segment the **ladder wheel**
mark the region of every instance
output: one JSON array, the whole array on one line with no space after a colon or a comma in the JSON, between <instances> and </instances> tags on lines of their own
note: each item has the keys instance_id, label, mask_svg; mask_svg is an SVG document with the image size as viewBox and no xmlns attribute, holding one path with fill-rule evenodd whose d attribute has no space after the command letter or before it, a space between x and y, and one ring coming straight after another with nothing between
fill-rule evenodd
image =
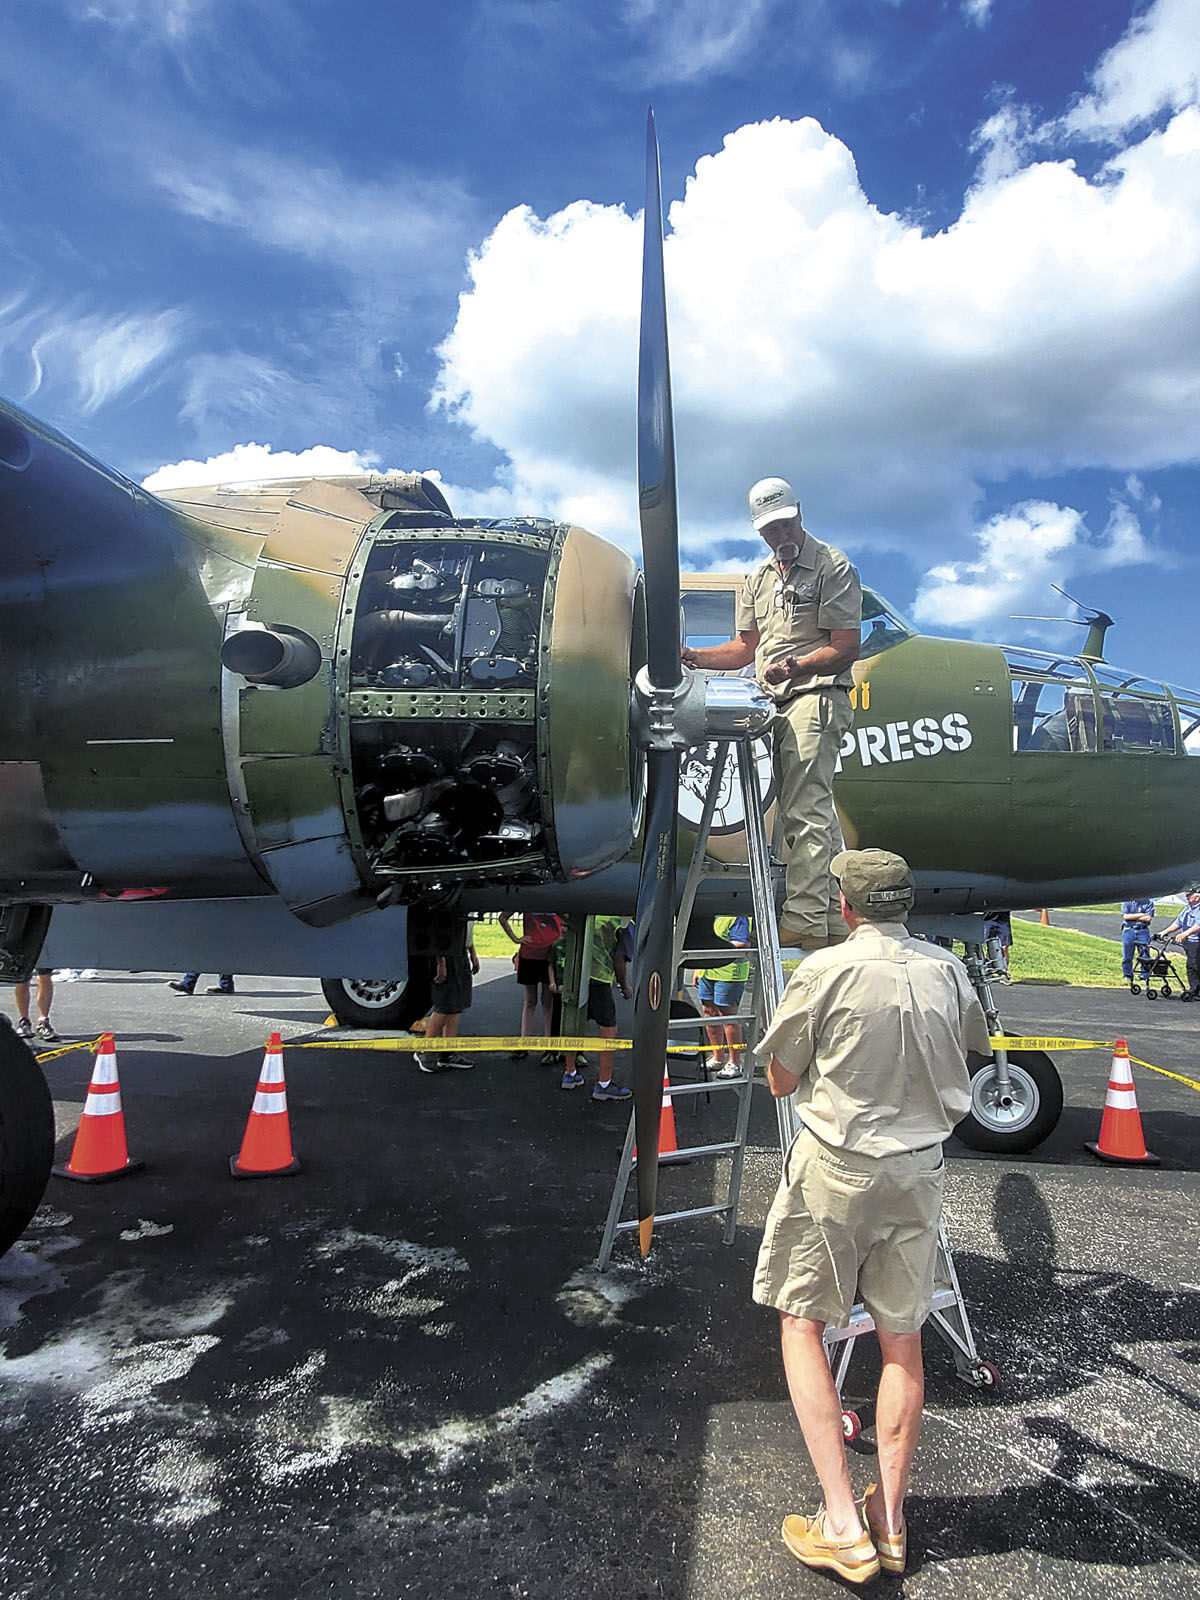
<instances>
[{"instance_id":1,"label":"ladder wheel","mask_svg":"<svg viewBox=\"0 0 1200 1600\"><path fill-rule=\"evenodd\" d=\"M842 1417L843 1436L846 1441L852 1441L860 1436L862 1429L861 1421L857 1413L851 1410L843 1410Z\"/></svg>"},{"instance_id":2,"label":"ladder wheel","mask_svg":"<svg viewBox=\"0 0 1200 1600\"><path fill-rule=\"evenodd\" d=\"M992 1363L985 1361L979 1361L973 1366L971 1374L971 1381L977 1388L996 1388L1000 1382L1000 1372Z\"/></svg>"}]
</instances>

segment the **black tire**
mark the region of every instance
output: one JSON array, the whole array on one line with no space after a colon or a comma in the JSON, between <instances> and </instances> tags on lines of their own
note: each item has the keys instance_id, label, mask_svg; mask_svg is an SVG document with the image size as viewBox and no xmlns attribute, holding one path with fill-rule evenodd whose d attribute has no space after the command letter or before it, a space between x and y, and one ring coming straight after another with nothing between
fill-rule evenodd
<instances>
[{"instance_id":1,"label":"black tire","mask_svg":"<svg viewBox=\"0 0 1200 1600\"><path fill-rule=\"evenodd\" d=\"M0 1255L6 1252L25 1229L41 1201L47 1184L54 1155L55 1127L53 1100L37 1060L4 1019L0 1019Z\"/></svg>"},{"instance_id":2,"label":"black tire","mask_svg":"<svg viewBox=\"0 0 1200 1600\"><path fill-rule=\"evenodd\" d=\"M1146 993L1146 998L1149 1000L1154 1000L1158 998L1157 993L1152 986L1147 986Z\"/></svg>"},{"instance_id":3,"label":"black tire","mask_svg":"<svg viewBox=\"0 0 1200 1600\"><path fill-rule=\"evenodd\" d=\"M1141 986L1134 982L1130 982L1130 994L1135 996L1141 993Z\"/></svg>"},{"instance_id":4,"label":"black tire","mask_svg":"<svg viewBox=\"0 0 1200 1600\"><path fill-rule=\"evenodd\" d=\"M411 961L407 980L375 979L352 979L322 980L321 987L326 1000L340 1024L357 1028L406 1029L428 1012L431 1001L430 964L425 958Z\"/></svg>"},{"instance_id":5,"label":"black tire","mask_svg":"<svg viewBox=\"0 0 1200 1600\"><path fill-rule=\"evenodd\" d=\"M970 1053L968 1064L971 1074L972 1108L955 1129L956 1136L969 1147L982 1152L1018 1155L1030 1151L1045 1140L1057 1124L1063 1109L1063 1089L1061 1079L1050 1057L1041 1051L1010 1051L1007 1056L1013 1093L1007 1106L999 1104L995 1092L995 1060Z\"/></svg>"}]
</instances>

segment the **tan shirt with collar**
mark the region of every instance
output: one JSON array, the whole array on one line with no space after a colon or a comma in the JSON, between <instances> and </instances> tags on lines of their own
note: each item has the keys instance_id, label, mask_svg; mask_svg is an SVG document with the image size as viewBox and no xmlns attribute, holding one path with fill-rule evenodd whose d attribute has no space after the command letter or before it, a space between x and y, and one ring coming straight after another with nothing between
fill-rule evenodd
<instances>
[{"instance_id":1,"label":"tan shirt with collar","mask_svg":"<svg viewBox=\"0 0 1200 1600\"><path fill-rule=\"evenodd\" d=\"M794 1097L798 1116L811 1132L831 1146L875 1157L919 1149L944 1141L969 1108L971 1099L966 1051L991 1055L986 1019L961 963L951 952L909 935L902 921L860 924L843 944L813 952L794 973L757 1051L775 1055L786 1070L801 1080Z\"/></svg>"},{"instance_id":2,"label":"tan shirt with collar","mask_svg":"<svg viewBox=\"0 0 1200 1600\"><path fill-rule=\"evenodd\" d=\"M861 624L862 596L857 571L842 551L818 541L806 532L799 553L782 578L773 555L745 577L738 603L734 628L740 632L758 631L759 639L755 656L755 671L759 684L777 701L789 700L796 695L835 685L850 688L854 680L848 666L839 673L772 685L764 682L765 669L789 656L801 656L830 643L830 630L858 630Z\"/></svg>"}]
</instances>

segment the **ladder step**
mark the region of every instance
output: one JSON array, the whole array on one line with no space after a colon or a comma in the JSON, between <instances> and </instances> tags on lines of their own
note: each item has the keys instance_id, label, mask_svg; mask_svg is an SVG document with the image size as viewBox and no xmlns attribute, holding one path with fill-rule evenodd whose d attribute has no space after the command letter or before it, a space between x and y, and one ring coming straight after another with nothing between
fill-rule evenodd
<instances>
[{"instance_id":1,"label":"ladder step","mask_svg":"<svg viewBox=\"0 0 1200 1600\"><path fill-rule=\"evenodd\" d=\"M715 1017L677 1018L670 1018L668 1030L670 1034L715 1026L722 1027L730 1024L757 1021L755 1013L747 1012L728 1015L721 1014Z\"/></svg>"},{"instance_id":2,"label":"ladder step","mask_svg":"<svg viewBox=\"0 0 1200 1600\"><path fill-rule=\"evenodd\" d=\"M656 1214L655 1219L655 1226L678 1220L688 1220L706 1216L727 1215L732 1208L729 1204L723 1204L670 1213ZM614 1231L619 1232L631 1231L639 1227L638 1221L622 1221L617 1223Z\"/></svg>"},{"instance_id":3,"label":"ladder step","mask_svg":"<svg viewBox=\"0 0 1200 1600\"><path fill-rule=\"evenodd\" d=\"M659 1157L660 1166L673 1162L681 1162L700 1157L732 1154L740 1148L739 1142L735 1140L727 1142L699 1147L684 1148ZM632 1165L636 1169L637 1159L635 1154Z\"/></svg>"},{"instance_id":4,"label":"ladder step","mask_svg":"<svg viewBox=\"0 0 1200 1600\"><path fill-rule=\"evenodd\" d=\"M719 1078L711 1080L692 1080L664 1085L664 1097L673 1098L677 1096L740 1088L752 1081L745 1077Z\"/></svg>"}]
</instances>

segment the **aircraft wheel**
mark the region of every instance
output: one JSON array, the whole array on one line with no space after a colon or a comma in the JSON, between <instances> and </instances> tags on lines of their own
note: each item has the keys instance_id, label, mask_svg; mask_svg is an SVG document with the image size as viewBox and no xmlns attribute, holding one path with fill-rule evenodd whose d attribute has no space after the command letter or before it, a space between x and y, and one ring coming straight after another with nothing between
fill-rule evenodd
<instances>
[{"instance_id":1,"label":"aircraft wheel","mask_svg":"<svg viewBox=\"0 0 1200 1600\"><path fill-rule=\"evenodd\" d=\"M972 1108L955 1129L956 1136L972 1150L1013 1155L1029 1152L1046 1139L1059 1121L1064 1103L1062 1082L1050 1057L1041 1051L1010 1051L1007 1056L1010 1082L1008 1094L1000 1095L994 1060L971 1053L968 1065L971 1072Z\"/></svg>"},{"instance_id":2,"label":"aircraft wheel","mask_svg":"<svg viewBox=\"0 0 1200 1600\"><path fill-rule=\"evenodd\" d=\"M842 1417L843 1436L846 1441L852 1441L860 1436L862 1429L861 1421L857 1413L851 1410L843 1410Z\"/></svg>"},{"instance_id":3,"label":"aircraft wheel","mask_svg":"<svg viewBox=\"0 0 1200 1600\"><path fill-rule=\"evenodd\" d=\"M971 1370L970 1381L977 1388L994 1388L1000 1384L1000 1372L992 1363L980 1360L975 1363Z\"/></svg>"},{"instance_id":4,"label":"aircraft wheel","mask_svg":"<svg viewBox=\"0 0 1200 1600\"><path fill-rule=\"evenodd\" d=\"M411 961L408 980L347 978L321 981L321 987L326 1000L340 1024L358 1028L405 1029L428 1011L431 1002L429 962Z\"/></svg>"},{"instance_id":5,"label":"aircraft wheel","mask_svg":"<svg viewBox=\"0 0 1200 1600\"><path fill-rule=\"evenodd\" d=\"M50 1174L55 1142L54 1108L49 1089L36 1058L5 1021L0 1021L0 1254L4 1254L25 1229L41 1201Z\"/></svg>"}]
</instances>

